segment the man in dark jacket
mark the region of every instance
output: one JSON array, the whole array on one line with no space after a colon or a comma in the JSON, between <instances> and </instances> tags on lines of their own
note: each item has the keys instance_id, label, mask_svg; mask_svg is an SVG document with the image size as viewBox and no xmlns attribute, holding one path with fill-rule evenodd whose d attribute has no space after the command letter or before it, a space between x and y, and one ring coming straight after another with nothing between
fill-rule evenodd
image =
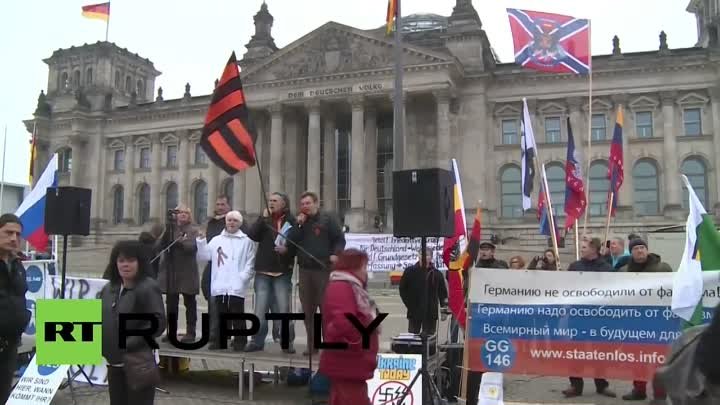
<instances>
[{"instance_id":1,"label":"man in dark jacket","mask_svg":"<svg viewBox=\"0 0 720 405\"><path fill-rule=\"evenodd\" d=\"M253 241L258 242L258 248L255 259L255 277L254 281L255 303L255 314L260 320L260 330L254 337L252 342L246 346L245 351L250 352L263 350L265 341L268 331L268 322L265 318L266 313L272 308L280 313L291 313L292 283L294 260L296 252L295 247L283 238L296 223L289 209L289 199L286 195L276 192L271 195L268 201L269 211L265 210L264 215L251 226L247 234ZM294 339L294 325L290 324L290 347L282 350L288 353L294 353L293 343Z\"/></svg>"},{"instance_id":2,"label":"man in dark jacket","mask_svg":"<svg viewBox=\"0 0 720 405\"><path fill-rule=\"evenodd\" d=\"M493 243L485 241L481 243L479 247L478 258L476 265L476 267L483 268L504 269L508 269L509 267L505 261L496 259L495 256L496 247Z\"/></svg>"},{"instance_id":3,"label":"man in dark jacket","mask_svg":"<svg viewBox=\"0 0 720 405\"><path fill-rule=\"evenodd\" d=\"M308 349L304 354L308 356L310 348L317 354L318 349L313 347L314 337L314 315L322 304L332 265L337 259L337 255L343 251L345 246L345 238L338 221L328 214L319 210L319 200L317 194L310 192L305 192L301 195L300 204L300 213L297 218L297 225L292 227L288 237L303 249L298 249L297 257L299 268L299 292L301 304L305 315Z\"/></svg>"},{"instance_id":4,"label":"man in dark jacket","mask_svg":"<svg viewBox=\"0 0 720 405\"><path fill-rule=\"evenodd\" d=\"M0 217L0 299L0 344L0 404L4 404L9 397L16 365L18 350L23 332L29 323L31 315L27 309L25 295L27 291L26 273L22 263L16 254L19 250L22 227L20 219L12 214L5 214Z\"/></svg>"},{"instance_id":5,"label":"man in dark jacket","mask_svg":"<svg viewBox=\"0 0 720 405\"><path fill-rule=\"evenodd\" d=\"M400 297L407 309L408 327L408 332L416 334L424 333L430 336L435 334L437 328L438 312L439 307L447 307L448 290L442 273L436 269L432 262L432 254L428 249L425 253L426 259L426 267L422 267L422 258L415 264L405 269L401 278L399 288ZM421 257L423 252L418 252Z\"/></svg>"},{"instance_id":6,"label":"man in dark jacket","mask_svg":"<svg viewBox=\"0 0 720 405\"><path fill-rule=\"evenodd\" d=\"M602 244L600 238L593 238L589 240L585 238L581 243L581 259L569 265L568 271L599 272L613 272L614 270L610 264L600 255ZM562 392L567 399L583 395L584 379L577 377L570 377L570 381L571 387ZM594 380L596 388L596 392L601 395L613 398L617 395L609 389L609 383L606 379L596 378Z\"/></svg>"},{"instance_id":7,"label":"man in dark jacket","mask_svg":"<svg viewBox=\"0 0 720 405\"><path fill-rule=\"evenodd\" d=\"M159 271L159 266L160 262L159 257L155 259L157 254L159 253L157 247L159 238L162 234L164 229L162 225L157 223L151 227L150 231L144 231L139 234L139 241L147 248L145 253L147 258L151 263L152 271L150 275L153 279L157 279Z\"/></svg>"},{"instance_id":8,"label":"man in dark jacket","mask_svg":"<svg viewBox=\"0 0 720 405\"><path fill-rule=\"evenodd\" d=\"M629 246L631 257L630 261L619 270L623 272L673 272L672 268L666 263L661 261L661 257L653 253L649 253L647 242L642 239L638 238L630 241ZM634 381L632 391L622 397L624 400L633 401L644 401L647 397L647 381ZM659 386L658 382L654 382L653 389L654 399L657 401L665 401L666 395L663 387Z\"/></svg>"}]
</instances>

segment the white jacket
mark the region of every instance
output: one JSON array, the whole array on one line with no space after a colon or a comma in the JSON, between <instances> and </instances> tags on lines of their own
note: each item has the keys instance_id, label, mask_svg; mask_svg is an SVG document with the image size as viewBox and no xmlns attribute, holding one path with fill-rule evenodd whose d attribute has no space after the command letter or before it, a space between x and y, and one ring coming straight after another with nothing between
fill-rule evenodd
<instances>
[{"instance_id":1,"label":"white jacket","mask_svg":"<svg viewBox=\"0 0 720 405\"><path fill-rule=\"evenodd\" d=\"M222 296L229 295L244 298L250 282L254 275L254 267L257 244L250 239L247 235L240 230L233 234L224 229L221 234L213 238L208 245L206 238L197 238L197 259L202 262L211 261L211 296Z\"/></svg>"}]
</instances>

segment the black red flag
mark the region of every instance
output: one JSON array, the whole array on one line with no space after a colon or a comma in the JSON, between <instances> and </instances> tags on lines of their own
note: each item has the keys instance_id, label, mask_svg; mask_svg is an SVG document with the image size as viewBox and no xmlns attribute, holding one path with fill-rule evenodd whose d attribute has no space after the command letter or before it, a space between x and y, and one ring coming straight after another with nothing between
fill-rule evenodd
<instances>
[{"instance_id":1,"label":"black red flag","mask_svg":"<svg viewBox=\"0 0 720 405\"><path fill-rule=\"evenodd\" d=\"M254 127L250 121L235 53L233 52L215 89L206 117L200 142L201 146L210 159L218 166L231 175L255 165L256 163L255 143L257 135Z\"/></svg>"}]
</instances>

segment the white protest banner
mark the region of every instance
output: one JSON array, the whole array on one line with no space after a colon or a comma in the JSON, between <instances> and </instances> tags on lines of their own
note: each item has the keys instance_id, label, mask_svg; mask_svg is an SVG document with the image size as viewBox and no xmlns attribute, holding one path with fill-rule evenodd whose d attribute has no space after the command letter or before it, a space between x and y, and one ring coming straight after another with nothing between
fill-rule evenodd
<instances>
[{"instance_id":1,"label":"white protest banner","mask_svg":"<svg viewBox=\"0 0 720 405\"><path fill-rule=\"evenodd\" d=\"M40 260L35 261L24 261L23 265L26 271L26 281L28 288L25 296L27 309L31 311L31 319L23 335L24 340L33 341L36 332L35 323L35 304L37 300L45 298L45 281L47 277L49 265L54 265L54 261Z\"/></svg>"},{"instance_id":2,"label":"white protest banner","mask_svg":"<svg viewBox=\"0 0 720 405\"><path fill-rule=\"evenodd\" d=\"M76 277L66 277L65 299L100 299L101 290L108 281L103 279ZM97 385L107 385L107 365L105 361L100 365L85 365L81 368L89 378L91 383ZM61 276L49 276L45 285L45 295L47 299L59 299L61 294ZM79 371L77 366L74 365L70 367L70 373L74 376L74 381L85 383L88 382L84 375Z\"/></svg>"},{"instance_id":3,"label":"white protest banner","mask_svg":"<svg viewBox=\"0 0 720 405\"><path fill-rule=\"evenodd\" d=\"M7 405L41 405L50 404L58 389L64 378L66 378L68 367L67 365L57 366L41 366L37 365L35 356L33 356L28 366L10 395Z\"/></svg>"},{"instance_id":4,"label":"white protest banner","mask_svg":"<svg viewBox=\"0 0 720 405\"><path fill-rule=\"evenodd\" d=\"M372 405L422 405L422 375L418 377L414 384L402 403L398 402L409 387L413 379L418 373L421 367L421 355L409 354L390 354L385 353L377 355L377 366L373 378L367 381L368 385L368 394Z\"/></svg>"},{"instance_id":5,"label":"white protest banner","mask_svg":"<svg viewBox=\"0 0 720 405\"><path fill-rule=\"evenodd\" d=\"M371 234L349 233L345 234L346 244L346 248L356 248L364 251L369 255L368 272L388 272L403 269L419 261L420 238L397 238L390 234ZM426 238L427 247L434 252L434 257L433 261L436 268L443 270L447 269L442 260L443 238Z\"/></svg>"},{"instance_id":6,"label":"white protest banner","mask_svg":"<svg viewBox=\"0 0 720 405\"><path fill-rule=\"evenodd\" d=\"M655 370L664 363L671 345L682 333L682 321L671 310L674 273L586 272L480 269L476 268L471 272L469 341L470 369L477 371L487 371L526 375L559 376L571 375L580 377L646 381L652 380ZM705 271L703 275L704 289L704 319L707 323L712 317L712 312L720 300L720 271Z\"/></svg>"}]
</instances>

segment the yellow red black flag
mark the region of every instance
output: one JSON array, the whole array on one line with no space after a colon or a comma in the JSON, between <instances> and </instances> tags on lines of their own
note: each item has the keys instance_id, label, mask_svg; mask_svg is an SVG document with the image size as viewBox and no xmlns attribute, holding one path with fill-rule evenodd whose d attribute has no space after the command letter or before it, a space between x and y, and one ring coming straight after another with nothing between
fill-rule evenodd
<instances>
[{"instance_id":1,"label":"yellow red black flag","mask_svg":"<svg viewBox=\"0 0 720 405\"><path fill-rule=\"evenodd\" d=\"M254 127L250 121L235 53L233 52L215 89L206 117L200 142L201 146L211 160L226 172L231 175L248 168L253 167L256 163L255 143L257 135Z\"/></svg>"}]
</instances>

